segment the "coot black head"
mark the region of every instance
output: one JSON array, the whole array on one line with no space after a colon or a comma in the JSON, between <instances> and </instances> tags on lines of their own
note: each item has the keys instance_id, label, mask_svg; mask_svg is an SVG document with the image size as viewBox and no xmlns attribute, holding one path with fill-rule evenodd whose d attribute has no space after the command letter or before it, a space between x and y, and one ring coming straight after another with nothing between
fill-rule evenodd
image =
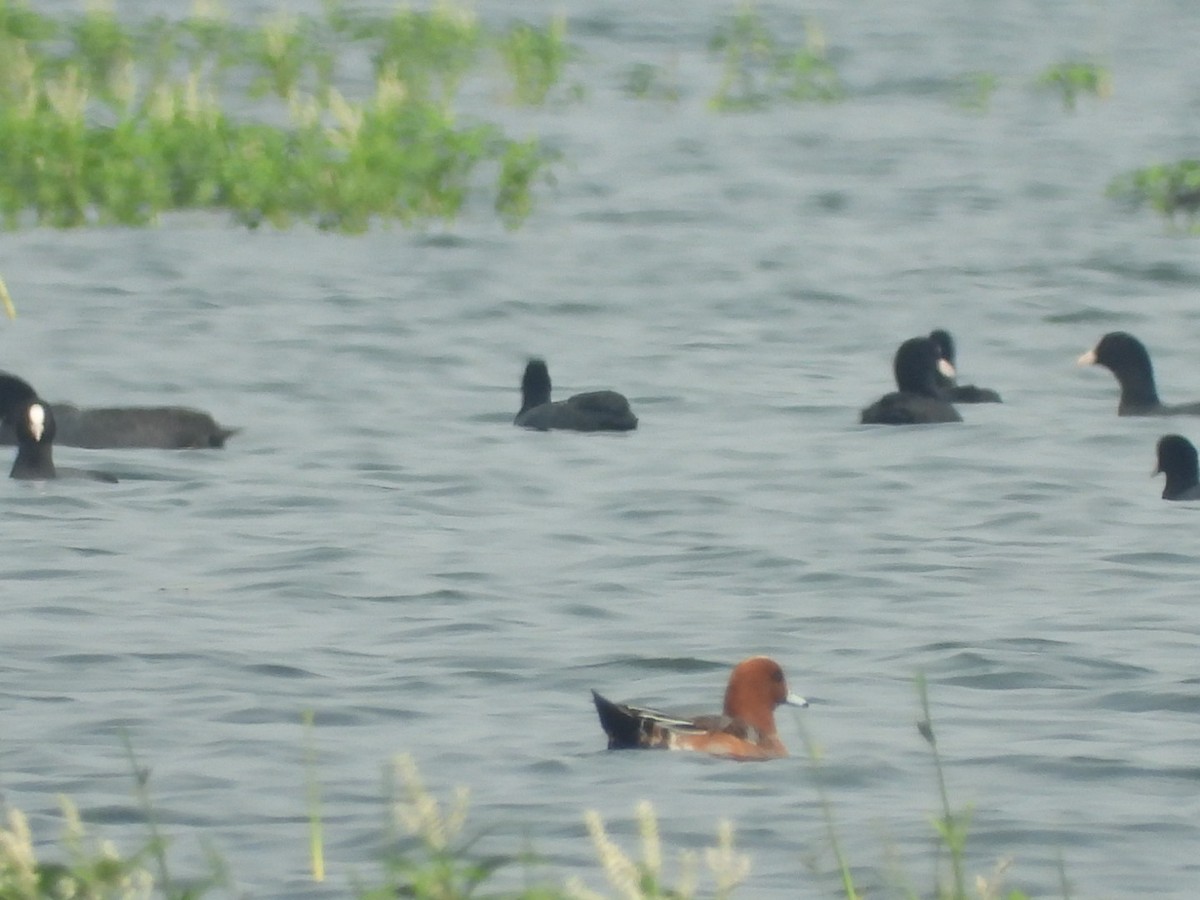
<instances>
[{"instance_id":1,"label":"coot black head","mask_svg":"<svg viewBox=\"0 0 1200 900\"><path fill-rule=\"evenodd\" d=\"M1080 356L1077 361L1078 366L1101 365L1111 370L1121 386L1119 413L1129 415L1161 406L1157 393L1150 355L1145 347L1137 338L1126 332L1111 332L1104 335L1094 348Z\"/></svg>"},{"instance_id":2,"label":"coot black head","mask_svg":"<svg viewBox=\"0 0 1200 900\"><path fill-rule=\"evenodd\" d=\"M0 372L0 418L15 423L20 418L23 408L38 398L32 386L20 378L9 373Z\"/></svg>"},{"instance_id":3,"label":"coot black head","mask_svg":"<svg viewBox=\"0 0 1200 900\"><path fill-rule=\"evenodd\" d=\"M973 385L958 385L954 377L950 377L939 371L935 377L944 397L953 403L997 403L1002 402L999 394L994 390ZM957 367L955 343L949 332L943 329L936 329L930 333L929 338L937 346L940 358L953 367Z\"/></svg>"},{"instance_id":4,"label":"coot black head","mask_svg":"<svg viewBox=\"0 0 1200 900\"><path fill-rule=\"evenodd\" d=\"M52 449L56 428L55 420L49 406L36 397L13 408L9 419L15 431L18 450L10 476L19 479L45 479L58 477L52 458Z\"/></svg>"},{"instance_id":5,"label":"coot black head","mask_svg":"<svg viewBox=\"0 0 1200 900\"><path fill-rule=\"evenodd\" d=\"M893 366L897 386L901 392L933 397L939 397L937 378L939 372L948 378L953 378L955 373L952 364L943 358L936 343L928 338L912 338L901 344L894 357Z\"/></svg>"},{"instance_id":6,"label":"coot black head","mask_svg":"<svg viewBox=\"0 0 1200 900\"><path fill-rule=\"evenodd\" d=\"M948 331L941 329L936 329L930 333L929 338L937 347L941 358L946 360L952 366L956 365L955 346L952 338Z\"/></svg>"},{"instance_id":7,"label":"coot black head","mask_svg":"<svg viewBox=\"0 0 1200 900\"><path fill-rule=\"evenodd\" d=\"M1137 338L1126 332L1110 332L1105 334L1092 350L1080 357L1080 364L1098 364L1106 367L1115 372L1129 370L1139 370L1152 371L1150 356L1143 343Z\"/></svg>"},{"instance_id":8,"label":"coot black head","mask_svg":"<svg viewBox=\"0 0 1200 900\"><path fill-rule=\"evenodd\" d=\"M520 412L524 412L531 408L550 402L551 394L551 381L545 361L540 359L531 359L526 366L522 380L522 404Z\"/></svg>"},{"instance_id":9,"label":"coot black head","mask_svg":"<svg viewBox=\"0 0 1200 900\"><path fill-rule=\"evenodd\" d=\"M1162 497L1168 500L1200 499L1200 465L1196 448L1189 440L1178 434L1169 434L1160 438L1156 447L1157 459L1155 474L1162 473L1167 477Z\"/></svg>"},{"instance_id":10,"label":"coot black head","mask_svg":"<svg viewBox=\"0 0 1200 900\"><path fill-rule=\"evenodd\" d=\"M55 420L48 406L40 400L32 386L15 375L0 372L0 416L14 431L18 449L17 456L10 474L14 478L55 478L56 474L52 458L52 443L55 433Z\"/></svg>"},{"instance_id":11,"label":"coot black head","mask_svg":"<svg viewBox=\"0 0 1200 900\"><path fill-rule=\"evenodd\" d=\"M53 443L57 430L56 421L50 406L40 399L31 386L18 377L0 372L0 418L13 430L17 447L17 455L9 476L18 479L53 479L61 476L80 477L116 483L117 478L106 473L77 469L57 468L53 461Z\"/></svg>"},{"instance_id":12,"label":"coot black head","mask_svg":"<svg viewBox=\"0 0 1200 900\"><path fill-rule=\"evenodd\" d=\"M954 342L949 332L943 329L936 329L930 333L929 338L937 348L940 359L944 360L953 368L956 364ZM954 400L953 392L956 386L955 379L938 371L935 375L935 381L948 399Z\"/></svg>"}]
</instances>

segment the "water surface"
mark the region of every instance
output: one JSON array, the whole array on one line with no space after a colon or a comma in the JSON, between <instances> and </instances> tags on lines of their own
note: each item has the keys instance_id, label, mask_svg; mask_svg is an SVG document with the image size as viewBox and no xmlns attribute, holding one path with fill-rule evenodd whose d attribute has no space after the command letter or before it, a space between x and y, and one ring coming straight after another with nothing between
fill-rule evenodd
<instances>
[{"instance_id":1,"label":"water surface","mask_svg":"<svg viewBox=\"0 0 1200 900\"><path fill-rule=\"evenodd\" d=\"M531 221L506 234L481 201L458 225L421 234L382 228L362 237L238 231L218 217L180 216L151 231L30 232L0 236L0 262L21 314L4 328L4 367L25 375L45 397L88 404L189 403L243 429L224 452L58 450L61 462L114 471L121 484L6 482L5 626L0 633L0 788L48 840L60 830L55 795L65 793L127 847L145 836L119 734L130 735L182 872L202 871L203 841L225 855L239 892L265 898L346 896L352 877L371 878L382 828L382 768L395 752L411 752L439 793L465 783L489 848L514 852L528 839L554 866L602 887L580 814L595 807L630 844L635 801L653 800L668 849L709 846L720 818L730 817L754 863L745 897L817 897L837 893L811 765L802 757L751 767L677 755L606 753L587 690L687 710L718 703L729 665L754 652L776 656L812 706L800 715L826 754L822 776L861 888L885 896L897 881L891 857L918 888L930 884L936 787L929 752L916 731L915 672L927 672L951 797L973 807L971 872L1011 856L1010 881L1036 893L1057 892L1060 857L1077 896L1192 896L1197 882L1197 663L1195 507L1163 503L1151 472L1154 442L1166 427L1200 439L1200 421L1118 420L1114 379L1071 363L1107 329L1130 329L1152 348L1165 400L1198 398L1196 244L1103 199L1106 181L1128 168L1194 154L1200 99L1191 68L1200 15L1188 2L971 4L811 4L850 92L844 103L718 116L707 107L718 69L704 49L726 3L566 3L584 99L523 112L482 91L471 111L550 140L565 156ZM890 388L894 347L939 325L957 335L963 379L1000 390L1004 406L963 407L964 425L913 429L862 428L857 411ZM607 386L627 393L643 423L633 435L535 434L512 428L521 365L533 353L547 356L558 395ZM1115 95L1069 112L1028 85L1045 65L1090 53L1111 65ZM306 881L303 710L314 710L331 875L324 887ZM621 90L631 64L675 67L680 102L636 101ZM1001 76L988 110L976 115L956 104L958 77L973 70ZM803 20L789 5L760 5L783 41L800 42ZM544 18L546 4L478 4L489 22ZM785 711L780 731L795 752L802 747L797 718Z\"/></svg>"}]
</instances>

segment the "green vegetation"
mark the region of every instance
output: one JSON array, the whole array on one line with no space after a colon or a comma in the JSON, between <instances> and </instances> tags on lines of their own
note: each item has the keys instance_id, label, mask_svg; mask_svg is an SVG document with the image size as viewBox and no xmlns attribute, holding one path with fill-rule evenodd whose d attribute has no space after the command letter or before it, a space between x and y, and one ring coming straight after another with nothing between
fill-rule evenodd
<instances>
[{"instance_id":1,"label":"green vegetation","mask_svg":"<svg viewBox=\"0 0 1200 900\"><path fill-rule=\"evenodd\" d=\"M931 821L938 840L937 853L948 857L950 864L950 880L936 883L930 896L937 900L965 900L977 896L982 900L1028 900L1028 895L1020 890L1004 890L1003 878L1010 861L1002 860L988 877L976 876L972 891L968 890L965 873L965 858L971 809L956 811L951 807L941 757L931 719L926 679L918 674L917 685L921 716L916 724L918 732L931 749L938 788L940 811ZM833 854L846 900L862 900L863 895L858 892L847 860L842 850L831 804L821 781L822 752L801 725L805 748L812 764L830 848ZM901 893L910 900L916 900L923 895L910 887L904 887ZM1063 896L1068 896L1065 874L1062 879Z\"/></svg>"},{"instance_id":2,"label":"green vegetation","mask_svg":"<svg viewBox=\"0 0 1200 900\"><path fill-rule=\"evenodd\" d=\"M223 211L245 227L307 225L355 234L384 221L415 227L454 219L483 194L506 227L516 228L531 214L539 185L552 182L550 166L558 158L536 137L512 137L495 123L465 118L456 107L466 82L502 75L507 85L492 94L526 106L582 97L581 86L563 87L568 66L579 58L567 39L567 20L559 14L541 26L524 23L489 31L460 0L438 0L425 12L401 4L389 15L350 14L339 0L324 0L323 16L270 15L253 26L232 24L213 0L195 0L190 17L124 23L104 0L95 0L76 16L59 19L37 12L27 0L0 0L0 227L113 225L144 226L175 210ZM833 102L846 96L818 23L805 22L803 47L786 46L753 2L746 0L716 29L707 47L719 65L718 83L708 105L717 112L755 111L782 102ZM1185 160L1124 173L1109 184L1108 195L1139 205L1148 204L1173 221L1181 213L1193 230L1200 207L1200 161ZM1045 68L1035 86L1058 94L1069 111L1085 96L1108 97L1112 89L1111 73L1096 62L1065 61ZM674 103L681 99L677 68L640 63L627 69L623 89L631 97ZM970 73L955 81L954 100L965 110L984 112L1001 81L993 73ZM368 62L374 80L355 94L342 70L353 70L355 61Z\"/></svg>"},{"instance_id":3,"label":"green vegetation","mask_svg":"<svg viewBox=\"0 0 1200 900\"><path fill-rule=\"evenodd\" d=\"M932 724L925 676L919 675L917 682L922 717L917 722L918 732L930 747L934 763L940 803L940 815L932 821L942 848L950 858L952 880L947 884L938 884L935 896L949 900L964 900L968 897L964 869L964 857L969 829L971 810L953 811L950 804L941 758ZM1025 900L1026 895L1016 890L1005 895L1011 900ZM990 889L986 893L994 896L998 894L998 890Z\"/></svg>"},{"instance_id":4,"label":"green vegetation","mask_svg":"<svg viewBox=\"0 0 1200 900\"><path fill-rule=\"evenodd\" d=\"M515 81L511 96L519 103L541 103L560 77L567 58L564 20L556 19L545 30L523 25L503 35L486 34L471 14L446 2L425 13L402 8L386 19L351 18L330 0L323 19L273 15L256 28L239 27L198 7L189 19L125 25L112 10L97 6L64 23L42 15L16 0L0 0L0 216L8 229L31 223L67 228L91 223L142 225L173 209L227 209L241 224L285 227L300 220L328 229L358 233L378 219L414 225L457 217L479 184L481 168L494 171L494 207L505 224L515 227L527 216L551 155L535 140L514 140L492 123L461 123L454 104L464 78L493 58L500 59ZM337 84L337 64L350 54L366 52L376 76L367 96L348 97ZM230 83L245 86L230 98Z\"/></svg>"},{"instance_id":5,"label":"green vegetation","mask_svg":"<svg viewBox=\"0 0 1200 900\"><path fill-rule=\"evenodd\" d=\"M477 61L486 37L472 14L444 3L428 14L401 7L386 21L339 19L339 32L357 41L371 42L370 56L376 78L396 81L418 96L435 99L443 106L450 102Z\"/></svg>"},{"instance_id":6,"label":"green vegetation","mask_svg":"<svg viewBox=\"0 0 1200 900\"><path fill-rule=\"evenodd\" d=\"M805 727L801 724L804 745L814 773L817 791L827 835L841 881L844 894L848 900L861 900L855 887L848 861L842 850L837 828L835 823L832 804L821 780L821 763L823 756L821 749L813 740Z\"/></svg>"},{"instance_id":7,"label":"green vegetation","mask_svg":"<svg viewBox=\"0 0 1200 900\"><path fill-rule=\"evenodd\" d=\"M1095 63L1075 61L1066 61L1048 67L1038 77L1035 83L1037 87L1058 93L1061 97L1065 109L1073 111L1076 107L1078 98L1084 95L1105 99L1112 95L1112 79L1108 68Z\"/></svg>"},{"instance_id":8,"label":"green vegetation","mask_svg":"<svg viewBox=\"0 0 1200 900\"><path fill-rule=\"evenodd\" d=\"M566 42L566 18L560 15L553 18L549 26L544 30L523 24L516 26L499 40L499 50L505 66L513 81L515 100L526 105L540 105L545 103L551 91L562 79L566 65L573 56Z\"/></svg>"},{"instance_id":9,"label":"green vegetation","mask_svg":"<svg viewBox=\"0 0 1200 900\"><path fill-rule=\"evenodd\" d=\"M16 318L16 309L9 292L7 286L2 277L0 277L0 306L3 306L4 312L10 320Z\"/></svg>"},{"instance_id":10,"label":"green vegetation","mask_svg":"<svg viewBox=\"0 0 1200 900\"><path fill-rule=\"evenodd\" d=\"M709 104L717 111L737 111L761 108L780 99L796 102L817 101L830 102L840 99L844 93L837 72L827 59L824 34L816 23L808 22L805 31L805 47L798 49L781 46L767 23L751 3L743 3L730 21L718 29L710 41L709 51L721 58L722 68L720 83Z\"/></svg>"},{"instance_id":11,"label":"green vegetation","mask_svg":"<svg viewBox=\"0 0 1200 900\"><path fill-rule=\"evenodd\" d=\"M1189 159L1173 163L1155 165L1125 173L1113 179L1107 187L1107 195L1136 207L1147 204L1174 223L1177 212L1186 218L1188 227L1194 231L1197 225L1197 215L1200 211L1200 160Z\"/></svg>"},{"instance_id":12,"label":"green vegetation","mask_svg":"<svg viewBox=\"0 0 1200 900\"><path fill-rule=\"evenodd\" d=\"M999 79L995 74L987 72L972 72L958 78L955 87L955 95L957 104L963 109L973 112L980 113L986 112L989 106L993 95L999 85Z\"/></svg>"},{"instance_id":13,"label":"green vegetation","mask_svg":"<svg viewBox=\"0 0 1200 900\"><path fill-rule=\"evenodd\" d=\"M111 843L90 837L71 802L61 800L66 826L62 843L67 863L39 861L26 817L18 810L9 810L7 825L0 825L0 900L146 900L156 896L171 900L193 900L227 884L216 861L212 862L217 876L186 886L172 878L165 856L166 845L145 796L146 776L131 754L137 777L137 793L151 833L144 849L123 858ZM388 846L378 883L356 883L352 893L359 900L390 900L399 896L419 900L465 900L474 896L503 869L521 865L528 871L539 861L532 854L480 856L473 851L474 840L462 838L470 800L466 788L459 788L448 810L426 789L411 756L397 758L392 771ZM694 854L682 853L678 886L666 886L656 818L650 804L642 802L636 811L642 842L642 859L632 861L609 837L599 814L590 811L585 817L604 875L621 896L651 900L686 900L696 894ZM725 821L719 827L717 844L702 854L714 881L714 898L727 898L750 871L749 859L734 850L732 825ZM513 900L602 900L603 895L590 890L576 877L563 886L535 885L497 895Z\"/></svg>"},{"instance_id":14,"label":"green vegetation","mask_svg":"<svg viewBox=\"0 0 1200 900\"><path fill-rule=\"evenodd\" d=\"M391 815L389 821L388 850L383 860L383 881L377 885L358 885L354 895L361 900L383 900L403 896L432 900L454 900L471 897L502 868L521 862L529 864L531 859L524 857L491 856L481 857L473 852L473 840L460 840L469 807L469 794L465 788L458 787L452 806L444 813L438 800L426 790L412 757L403 756L395 761L392 780L389 786ZM562 896L560 892L542 888L531 888L514 895L514 900L549 900Z\"/></svg>"},{"instance_id":15,"label":"green vegetation","mask_svg":"<svg viewBox=\"0 0 1200 900\"><path fill-rule=\"evenodd\" d=\"M154 896L154 878L137 857L122 859L110 843L97 840L88 835L74 806L63 797L61 804L66 825L61 843L67 859L65 863L40 862L37 858L27 819L19 810L9 809L6 823L0 826L0 898L7 900L49 900L59 898L77 898L83 900L137 900Z\"/></svg>"},{"instance_id":16,"label":"green vegetation","mask_svg":"<svg viewBox=\"0 0 1200 900\"><path fill-rule=\"evenodd\" d=\"M1065 61L1047 67L1033 81L1034 88L1058 94L1065 110L1072 111L1076 109L1080 96L1091 96L1101 99L1107 99L1112 94L1112 79L1110 71L1104 66L1089 62ZM989 72L969 72L958 77L953 83L953 98L956 105L970 112L982 112L986 111L995 92L1003 84L999 75Z\"/></svg>"},{"instance_id":17,"label":"green vegetation","mask_svg":"<svg viewBox=\"0 0 1200 900\"><path fill-rule=\"evenodd\" d=\"M660 66L639 62L628 69L625 76L624 89L627 94L638 99L651 99L670 103L679 102L680 96L676 73Z\"/></svg>"}]
</instances>

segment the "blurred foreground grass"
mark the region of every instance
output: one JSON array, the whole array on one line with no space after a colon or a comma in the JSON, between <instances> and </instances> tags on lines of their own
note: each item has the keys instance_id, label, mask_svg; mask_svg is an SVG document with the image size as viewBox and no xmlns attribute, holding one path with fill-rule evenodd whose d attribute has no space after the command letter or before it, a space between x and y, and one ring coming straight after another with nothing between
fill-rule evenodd
<instances>
[{"instance_id":1,"label":"blurred foreground grass","mask_svg":"<svg viewBox=\"0 0 1200 900\"><path fill-rule=\"evenodd\" d=\"M575 875L564 881L545 874L545 863L532 849L513 854L481 855L476 846L481 835L466 835L470 792L460 786L446 805L427 789L412 757L400 755L390 768L387 788L388 810L379 875L373 879L353 879L348 891L357 900L391 900L400 896L427 900L461 900L482 896L512 900L601 900L607 896L633 900L682 900L703 896L724 900L734 895L752 870L752 858L735 847L733 824L720 821L715 844L699 853L686 849L678 853L674 876L669 876L653 807L643 800L635 809L640 853L631 856L612 839L599 813L588 810L583 816L608 893ZM148 790L148 774L126 739L125 745L135 777L135 792L150 833L145 845L131 855L122 857L111 843L90 836L71 802L61 800L66 825L57 862L40 860L25 815L9 808L6 823L0 827L0 900L136 900L158 896L166 900L193 900L221 889L232 895L236 893L220 859L210 853L211 874L199 879L179 879L171 873L167 857L168 841L159 828ZM1003 886L1010 860L1001 860L988 876L976 876L970 885L966 873L966 850L971 811L952 808L923 678L917 678L921 715L915 726L931 752L936 779L939 811L932 819L936 860L949 859L950 878L936 875L932 888L923 894L904 882L886 885L901 897L939 900L1029 900L1026 893ZM805 746L824 817L826 846L833 858L833 871L814 872L804 888L809 893L825 885L832 895L857 900L862 897L840 845L833 807L821 783L821 752L805 730ZM306 716L309 777L308 800L313 881L325 881L319 788L315 779L311 716ZM1069 897L1069 888L1060 864L1062 896ZM508 874L516 867L522 871L520 879Z\"/></svg>"}]
</instances>

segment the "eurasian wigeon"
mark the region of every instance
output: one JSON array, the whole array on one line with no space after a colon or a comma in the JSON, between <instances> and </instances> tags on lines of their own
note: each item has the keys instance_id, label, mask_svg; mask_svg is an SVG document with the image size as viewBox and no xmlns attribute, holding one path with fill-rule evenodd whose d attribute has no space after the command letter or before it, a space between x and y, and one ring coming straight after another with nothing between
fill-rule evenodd
<instances>
[{"instance_id":1,"label":"eurasian wigeon","mask_svg":"<svg viewBox=\"0 0 1200 900\"><path fill-rule=\"evenodd\" d=\"M1125 332L1111 332L1104 335L1093 349L1080 356L1077 361L1079 366L1100 365L1109 369L1118 380L1121 390L1118 411L1119 416L1184 415L1200 415L1200 402L1170 405L1162 403L1157 393L1151 360L1146 347L1135 337Z\"/></svg>"},{"instance_id":2,"label":"eurasian wigeon","mask_svg":"<svg viewBox=\"0 0 1200 900\"><path fill-rule=\"evenodd\" d=\"M522 381L522 405L514 421L517 426L541 430L559 429L581 431L626 431L636 429L639 420L631 411L628 401L622 394L609 390L589 392L575 395L563 401L551 402L551 383L546 363L540 359L532 359L527 364Z\"/></svg>"},{"instance_id":3,"label":"eurasian wigeon","mask_svg":"<svg viewBox=\"0 0 1200 900\"><path fill-rule=\"evenodd\" d=\"M601 724L609 739L609 749L647 748L697 751L740 760L767 759L788 756L787 751L777 733L774 715L774 708L784 703L800 707L808 706L805 699L789 692L784 674L779 664L766 656L755 656L740 662L732 671L725 694L723 714L686 719L671 716L652 710L611 702L593 690L593 696Z\"/></svg>"}]
</instances>

